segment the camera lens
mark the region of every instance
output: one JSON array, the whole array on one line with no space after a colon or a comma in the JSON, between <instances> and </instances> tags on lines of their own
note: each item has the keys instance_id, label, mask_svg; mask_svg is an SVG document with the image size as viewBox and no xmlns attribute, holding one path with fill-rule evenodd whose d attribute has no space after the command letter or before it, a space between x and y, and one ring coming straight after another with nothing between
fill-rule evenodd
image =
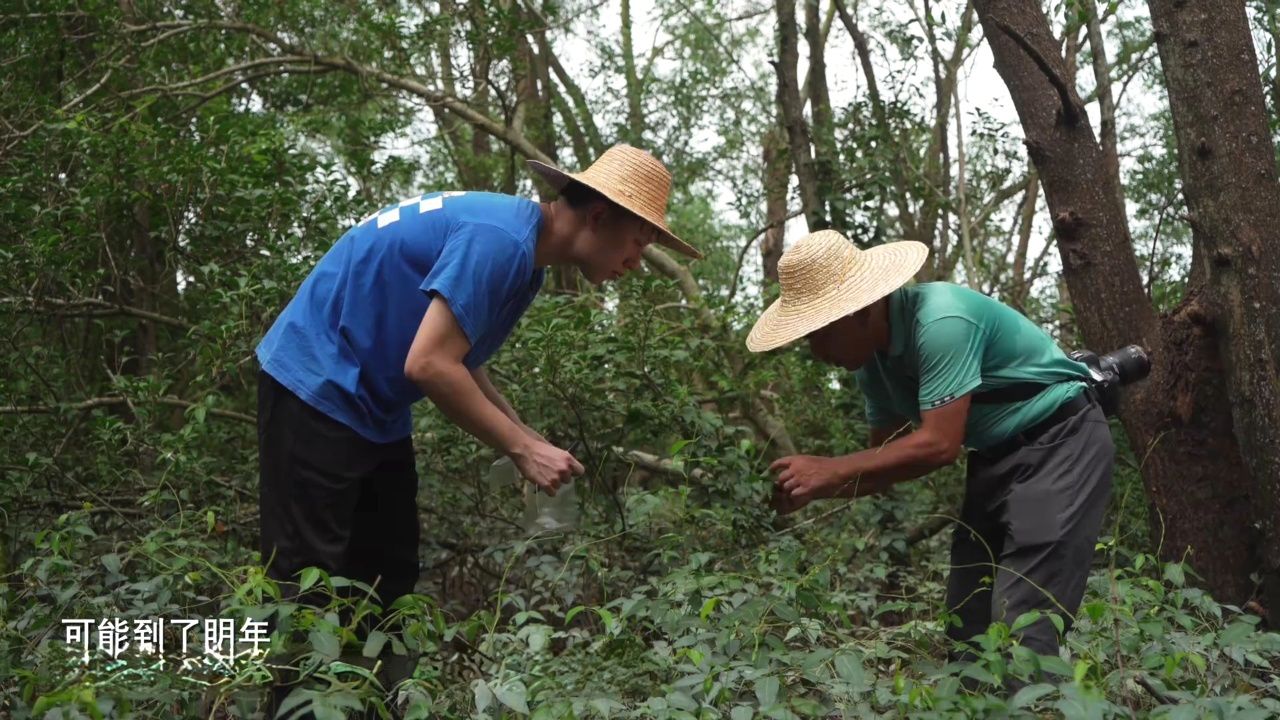
<instances>
[{"instance_id":1,"label":"camera lens","mask_svg":"<svg viewBox=\"0 0 1280 720\"><path fill-rule=\"evenodd\" d=\"M1138 345L1130 345L1100 357L1099 360L1104 372L1113 372L1119 379L1121 384L1128 384L1145 378L1149 373L1151 366L1151 358L1144 348Z\"/></svg>"}]
</instances>

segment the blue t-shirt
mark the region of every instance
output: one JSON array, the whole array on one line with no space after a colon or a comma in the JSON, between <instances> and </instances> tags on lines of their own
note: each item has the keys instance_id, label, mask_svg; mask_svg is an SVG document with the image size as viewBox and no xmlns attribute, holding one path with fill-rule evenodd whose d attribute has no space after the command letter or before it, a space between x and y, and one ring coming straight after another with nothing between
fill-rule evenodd
<instances>
[{"instance_id":1,"label":"blue t-shirt","mask_svg":"<svg viewBox=\"0 0 1280 720\"><path fill-rule=\"evenodd\" d=\"M407 354L433 295L445 298L472 347L463 362L470 369L481 367L504 342L541 287L544 273L534 266L534 251L542 216L539 205L523 198L480 192L444 192L413 197L374 213L344 234L321 259L256 349L263 370L312 406L348 426L371 441L383 443L403 439L411 433L410 406L424 395L403 373Z\"/></svg>"}]
</instances>

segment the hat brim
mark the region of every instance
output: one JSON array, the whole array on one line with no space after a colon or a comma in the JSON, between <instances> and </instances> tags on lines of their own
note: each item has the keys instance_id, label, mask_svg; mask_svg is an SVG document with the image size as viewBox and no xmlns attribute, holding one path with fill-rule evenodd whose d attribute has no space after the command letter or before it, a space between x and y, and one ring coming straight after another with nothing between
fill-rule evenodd
<instances>
[{"instance_id":1,"label":"hat brim","mask_svg":"<svg viewBox=\"0 0 1280 720\"><path fill-rule=\"evenodd\" d=\"M856 312L886 296L909 281L922 266L928 254L928 247L917 241L900 241L877 246L863 252L863 266L840 283L822 292L801 298L783 297L773 302L761 315L746 339L747 348L753 352L764 352L782 347L849 314Z\"/></svg>"},{"instance_id":2,"label":"hat brim","mask_svg":"<svg viewBox=\"0 0 1280 720\"><path fill-rule=\"evenodd\" d=\"M603 195L659 231L658 242L663 245L694 259L703 259L702 253L677 237L663 224L646 217L635 209L629 201L604 187L537 160L527 159L527 165L559 193L571 181L577 181Z\"/></svg>"}]
</instances>

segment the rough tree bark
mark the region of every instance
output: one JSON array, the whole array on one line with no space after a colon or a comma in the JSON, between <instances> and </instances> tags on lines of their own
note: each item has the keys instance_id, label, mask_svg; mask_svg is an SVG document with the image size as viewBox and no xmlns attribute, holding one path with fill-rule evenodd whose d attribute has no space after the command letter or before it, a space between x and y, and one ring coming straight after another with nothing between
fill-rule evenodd
<instances>
[{"instance_id":1,"label":"rough tree bark","mask_svg":"<svg viewBox=\"0 0 1280 720\"><path fill-rule=\"evenodd\" d=\"M797 79L798 55L798 30L795 17L795 0L776 0L776 9L778 20L778 60L773 62L777 77L776 100L784 121L791 156L800 191L801 203L808 229L814 231L828 227L823 200L819 194L809 129L803 114L804 105Z\"/></svg>"},{"instance_id":2,"label":"rough tree bark","mask_svg":"<svg viewBox=\"0 0 1280 720\"><path fill-rule=\"evenodd\" d=\"M1260 559L1267 607L1280 608L1280 406L1280 231L1280 190L1261 77L1244 3L1224 0L1148 0L1174 123L1183 191L1202 270L1206 273L1210 320L1225 365L1235 437L1252 481L1254 520L1261 534Z\"/></svg>"},{"instance_id":3,"label":"rough tree bark","mask_svg":"<svg viewBox=\"0 0 1280 720\"><path fill-rule=\"evenodd\" d=\"M787 199L791 165L785 133L780 120L767 130L762 139L763 167L763 179L766 202L766 228L761 243L763 275L766 284L778 282L777 265L782 254L787 210Z\"/></svg>"},{"instance_id":4,"label":"rough tree bark","mask_svg":"<svg viewBox=\"0 0 1280 720\"><path fill-rule=\"evenodd\" d=\"M838 153L836 144L833 117L828 87L825 54L826 35L823 31L819 0L805 0L805 37L809 52L809 65L806 83L813 122L815 178L819 200L826 205L832 227L843 232L847 227L844 205L843 189L837 186Z\"/></svg>"},{"instance_id":5,"label":"rough tree bark","mask_svg":"<svg viewBox=\"0 0 1280 720\"><path fill-rule=\"evenodd\" d=\"M1026 137L1025 143L1044 190L1079 330L1090 347L1102 352L1135 342L1154 350L1156 361L1150 380L1126 393L1120 416L1140 465L1153 511L1152 524L1163 558L1180 559L1189 548L1191 565L1205 578L1211 591L1224 601L1242 603L1253 590L1248 575L1255 563L1244 468L1231 431L1231 415L1220 373L1217 349L1209 333L1203 302L1194 290L1179 309L1161 322L1145 295L1123 209L1118 177L1108 170L1104 152L1096 140L1043 11L1035 0L974 0L998 72L1007 85Z\"/></svg>"}]
</instances>

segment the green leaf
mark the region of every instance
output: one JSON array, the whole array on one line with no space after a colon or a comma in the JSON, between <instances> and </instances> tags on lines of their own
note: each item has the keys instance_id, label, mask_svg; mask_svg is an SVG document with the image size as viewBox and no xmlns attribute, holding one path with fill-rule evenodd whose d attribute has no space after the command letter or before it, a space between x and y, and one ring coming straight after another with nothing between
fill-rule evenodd
<instances>
[{"instance_id":1,"label":"green leaf","mask_svg":"<svg viewBox=\"0 0 1280 720\"><path fill-rule=\"evenodd\" d=\"M777 678L770 676L766 676L756 680L754 689L757 699L762 707L769 707L775 704L777 700L780 684Z\"/></svg>"},{"instance_id":2,"label":"green leaf","mask_svg":"<svg viewBox=\"0 0 1280 720\"><path fill-rule=\"evenodd\" d=\"M1055 690L1055 686L1045 683L1039 683L1022 687L1013 697L1010 705L1012 709L1020 709L1028 706L1034 703L1041 698Z\"/></svg>"},{"instance_id":3,"label":"green leaf","mask_svg":"<svg viewBox=\"0 0 1280 720\"><path fill-rule=\"evenodd\" d=\"M597 608L596 611L602 622L607 633L611 633L616 624L615 618L611 612L604 608Z\"/></svg>"},{"instance_id":4,"label":"green leaf","mask_svg":"<svg viewBox=\"0 0 1280 720\"><path fill-rule=\"evenodd\" d=\"M484 713L494 700L494 695L488 684L483 680L476 680L473 684L473 692L477 713Z\"/></svg>"},{"instance_id":5,"label":"green leaf","mask_svg":"<svg viewBox=\"0 0 1280 720\"><path fill-rule=\"evenodd\" d=\"M564 624L567 625L580 613L586 609L586 606L579 605L569 610L564 617Z\"/></svg>"},{"instance_id":6,"label":"green leaf","mask_svg":"<svg viewBox=\"0 0 1280 720\"><path fill-rule=\"evenodd\" d=\"M121 568L121 561L118 555L114 553L103 556L101 560L105 568L112 574L118 574Z\"/></svg>"},{"instance_id":7,"label":"green leaf","mask_svg":"<svg viewBox=\"0 0 1280 720\"><path fill-rule=\"evenodd\" d=\"M1063 676L1066 678L1071 675L1071 667L1066 661L1055 655L1044 655L1038 660L1042 670L1050 674Z\"/></svg>"},{"instance_id":8,"label":"green leaf","mask_svg":"<svg viewBox=\"0 0 1280 720\"><path fill-rule=\"evenodd\" d=\"M523 715L529 715L529 710L526 701L527 691L525 687L522 683L516 682L511 684L493 688L493 691L499 701L507 707Z\"/></svg>"},{"instance_id":9,"label":"green leaf","mask_svg":"<svg viewBox=\"0 0 1280 720\"><path fill-rule=\"evenodd\" d=\"M847 653L836 656L834 660L835 673L843 680L856 688L866 688L865 671L859 659Z\"/></svg>"},{"instance_id":10,"label":"green leaf","mask_svg":"<svg viewBox=\"0 0 1280 720\"><path fill-rule=\"evenodd\" d=\"M381 652L389 637L384 632L375 630L368 637L362 651L363 656L371 659L377 657Z\"/></svg>"},{"instance_id":11,"label":"green leaf","mask_svg":"<svg viewBox=\"0 0 1280 720\"><path fill-rule=\"evenodd\" d=\"M300 592L304 592L313 586L320 577L320 570L314 566L303 569L299 586Z\"/></svg>"},{"instance_id":12,"label":"green leaf","mask_svg":"<svg viewBox=\"0 0 1280 720\"><path fill-rule=\"evenodd\" d=\"M681 451L681 450L694 441L686 439L677 441L670 447L668 454L669 457L673 457Z\"/></svg>"},{"instance_id":13,"label":"green leaf","mask_svg":"<svg viewBox=\"0 0 1280 720\"><path fill-rule=\"evenodd\" d=\"M340 644L337 636L327 631L317 629L310 632L308 636L312 646L319 654L328 659L336 659L340 653Z\"/></svg>"},{"instance_id":14,"label":"green leaf","mask_svg":"<svg viewBox=\"0 0 1280 720\"><path fill-rule=\"evenodd\" d=\"M1177 563L1166 564L1164 571L1164 579L1177 587L1183 587L1185 584L1185 575L1182 565Z\"/></svg>"},{"instance_id":15,"label":"green leaf","mask_svg":"<svg viewBox=\"0 0 1280 720\"><path fill-rule=\"evenodd\" d=\"M750 706L742 705L734 707L730 713L730 720L751 720L754 716L754 711Z\"/></svg>"},{"instance_id":16,"label":"green leaf","mask_svg":"<svg viewBox=\"0 0 1280 720\"><path fill-rule=\"evenodd\" d=\"M1021 614L1014 622L1010 629L1011 633L1016 632L1033 624L1041 618L1041 613L1037 610L1031 610L1031 611Z\"/></svg>"},{"instance_id":17,"label":"green leaf","mask_svg":"<svg viewBox=\"0 0 1280 720\"><path fill-rule=\"evenodd\" d=\"M705 622L719 603L719 598L713 597L708 599L704 602L700 611L700 618Z\"/></svg>"},{"instance_id":18,"label":"green leaf","mask_svg":"<svg viewBox=\"0 0 1280 720\"><path fill-rule=\"evenodd\" d=\"M1233 623L1220 633L1218 639L1219 643L1223 645L1229 645L1235 643L1248 636L1254 631L1253 625L1247 622L1238 621Z\"/></svg>"},{"instance_id":19,"label":"green leaf","mask_svg":"<svg viewBox=\"0 0 1280 720\"><path fill-rule=\"evenodd\" d=\"M1059 636L1063 635L1065 631L1064 619L1059 615L1055 613L1050 613L1049 618L1050 622L1053 624L1057 631Z\"/></svg>"}]
</instances>

